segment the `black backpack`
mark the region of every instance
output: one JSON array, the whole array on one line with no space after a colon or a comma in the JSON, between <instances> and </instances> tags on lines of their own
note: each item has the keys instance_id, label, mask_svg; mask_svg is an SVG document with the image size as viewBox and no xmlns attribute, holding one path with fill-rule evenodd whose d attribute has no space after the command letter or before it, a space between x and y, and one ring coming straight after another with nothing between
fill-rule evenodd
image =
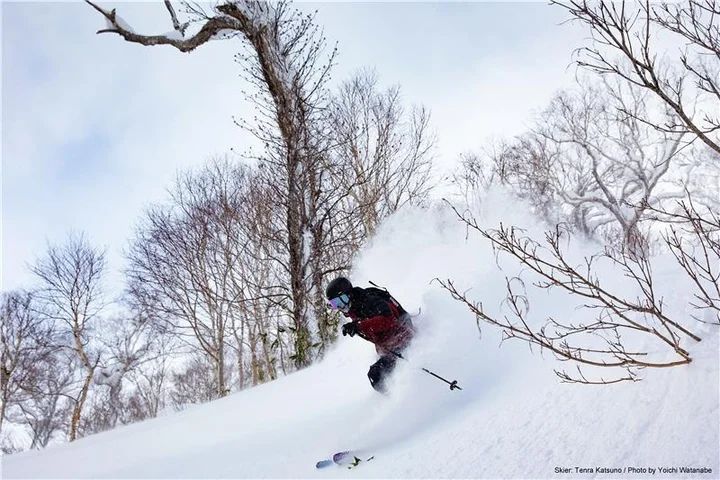
<instances>
[{"instance_id":1,"label":"black backpack","mask_svg":"<svg viewBox=\"0 0 720 480\"><path fill-rule=\"evenodd\" d=\"M392 303L396 307L398 311L401 315L407 313L397 300L385 289L382 289L374 287L368 287L363 289L368 296L379 298L383 299L384 301Z\"/></svg>"},{"instance_id":2,"label":"black backpack","mask_svg":"<svg viewBox=\"0 0 720 480\"><path fill-rule=\"evenodd\" d=\"M391 294L384 288L369 287L365 288L355 287L357 297L352 308L357 315L364 317L368 317L380 314L386 314L385 312L396 310L398 320L414 331L414 327L411 316ZM376 284L369 282L373 285Z\"/></svg>"}]
</instances>

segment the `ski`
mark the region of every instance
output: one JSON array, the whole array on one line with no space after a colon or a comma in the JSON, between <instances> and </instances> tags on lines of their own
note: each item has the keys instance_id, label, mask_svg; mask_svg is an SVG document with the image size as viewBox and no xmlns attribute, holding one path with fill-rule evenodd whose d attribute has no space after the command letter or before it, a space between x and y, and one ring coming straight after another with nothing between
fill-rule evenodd
<instances>
[{"instance_id":1,"label":"ski","mask_svg":"<svg viewBox=\"0 0 720 480\"><path fill-rule=\"evenodd\" d=\"M352 460L352 456L350 451L342 451L335 453L332 457L332 461L336 464L342 466L348 463Z\"/></svg>"},{"instance_id":2,"label":"ski","mask_svg":"<svg viewBox=\"0 0 720 480\"><path fill-rule=\"evenodd\" d=\"M362 452L350 451L342 451L344 452L339 452L333 455L333 459L334 463L340 466L346 466L349 470L356 467L363 462L370 461L374 459L374 455L364 459L359 456L365 456Z\"/></svg>"},{"instance_id":3,"label":"ski","mask_svg":"<svg viewBox=\"0 0 720 480\"><path fill-rule=\"evenodd\" d=\"M324 459L326 460L321 460L316 463L316 468L319 469L325 468L334 465L334 462L330 459Z\"/></svg>"},{"instance_id":4,"label":"ski","mask_svg":"<svg viewBox=\"0 0 720 480\"><path fill-rule=\"evenodd\" d=\"M357 467L360 463L370 461L374 459L374 455L364 459L359 457L364 456L363 452L355 451L341 451L332 455L331 459L325 459L321 460L316 463L316 469L322 469L334 465L341 467L346 467L349 469Z\"/></svg>"}]
</instances>

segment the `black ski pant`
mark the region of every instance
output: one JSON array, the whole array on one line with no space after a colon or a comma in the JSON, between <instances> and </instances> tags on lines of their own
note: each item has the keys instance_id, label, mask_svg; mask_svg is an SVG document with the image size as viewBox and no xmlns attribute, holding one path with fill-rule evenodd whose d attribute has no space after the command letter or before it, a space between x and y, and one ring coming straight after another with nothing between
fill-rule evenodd
<instances>
[{"instance_id":1,"label":"black ski pant","mask_svg":"<svg viewBox=\"0 0 720 480\"><path fill-rule=\"evenodd\" d=\"M368 377L373 388L380 393L387 393L387 380L391 374L395 367L397 359L396 357L388 355L384 355L368 369Z\"/></svg>"}]
</instances>

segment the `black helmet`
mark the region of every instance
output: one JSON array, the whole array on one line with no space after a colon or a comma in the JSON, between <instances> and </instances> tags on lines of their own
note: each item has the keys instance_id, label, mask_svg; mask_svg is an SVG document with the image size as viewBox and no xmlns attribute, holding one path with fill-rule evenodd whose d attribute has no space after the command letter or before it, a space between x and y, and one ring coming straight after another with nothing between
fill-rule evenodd
<instances>
[{"instance_id":1,"label":"black helmet","mask_svg":"<svg viewBox=\"0 0 720 480\"><path fill-rule=\"evenodd\" d=\"M347 293L353 288L351 282L347 278L343 277L338 277L329 283L326 289L326 298L329 300L335 298L344 293Z\"/></svg>"}]
</instances>

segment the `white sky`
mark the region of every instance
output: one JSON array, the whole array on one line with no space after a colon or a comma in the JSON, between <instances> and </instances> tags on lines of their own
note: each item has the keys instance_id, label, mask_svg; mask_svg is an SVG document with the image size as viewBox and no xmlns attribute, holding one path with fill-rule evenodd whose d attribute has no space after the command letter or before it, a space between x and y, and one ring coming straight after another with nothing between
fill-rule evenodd
<instances>
[{"instance_id":1,"label":"white sky","mask_svg":"<svg viewBox=\"0 0 720 480\"><path fill-rule=\"evenodd\" d=\"M242 94L241 66L231 60L241 47L239 41L218 41L185 55L169 47L145 47L126 43L114 34L95 35L105 21L85 3L2 3L2 257L2 291L29 285L32 279L26 267L45 251L47 243L61 241L69 231L85 231L93 243L107 248L110 271L109 281L116 291L121 285L122 254L146 205L163 200L177 170L204 163L210 156L245 151L254 141L234 124L232 118L253 113ZM318 9L317 19L330 42L339 42L338 65L332 77L339 82L361 67L374 67L383 85L400 84L406 103L421 103L430 109L439 140L438 165L451 170L461 152L480 149L488 139L520 133L534 111L543 107L557 90L572 83L575 71L571 64L571 51L583 43L585 34L573 25L559 25L566 18L562 9L541 3L346 3L298 3L302 10ZM162 3L103 2L105 7L112 7L140 33L162 33L173 29Z\"/></svg>"}]
</instances>

